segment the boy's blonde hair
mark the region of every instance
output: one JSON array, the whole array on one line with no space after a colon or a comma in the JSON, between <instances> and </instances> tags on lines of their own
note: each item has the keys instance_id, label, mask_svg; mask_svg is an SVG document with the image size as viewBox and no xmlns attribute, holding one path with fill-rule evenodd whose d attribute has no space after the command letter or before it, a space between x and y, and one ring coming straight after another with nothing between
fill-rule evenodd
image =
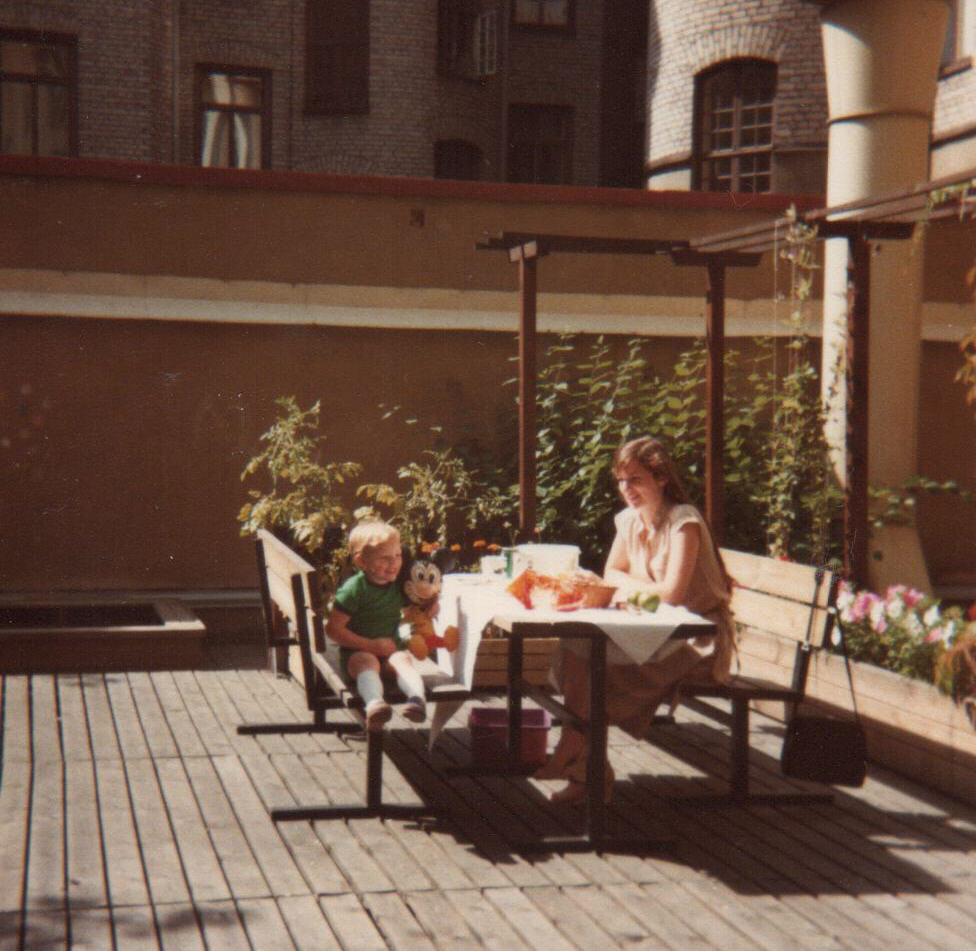
<instances>
[{"instance_id":1,"label":"boy's blonde hair","mask_svg":"<svg viewBox=\"0 0 976 951\"><path fill-rule=\"evenodd\" d=\"M396 528L379 519L366 519L356 524L350 532L349 539L350 554L354 557L366 551L376 548L392 539L399 541L400 533Z\"/></svg>"}]
</instances>

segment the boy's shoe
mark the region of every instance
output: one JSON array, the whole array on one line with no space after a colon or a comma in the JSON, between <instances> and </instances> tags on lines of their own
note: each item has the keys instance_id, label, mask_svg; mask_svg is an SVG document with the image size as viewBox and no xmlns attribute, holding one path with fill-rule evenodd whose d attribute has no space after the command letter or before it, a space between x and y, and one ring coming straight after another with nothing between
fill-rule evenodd
<instances>
[{"instance_id":1,"label":"boy's shoe","mask_svg":"<svg viewBox=\"0 0 976 951\"><path fill-rule=\"evenodd\" d=\"M382 730L383 726L391 719L392 713L392 709L386 701L380 698L371 700L367 703L364 710L366 721L366 727L369 732L376 732Z\"/></svg>"},{"instance_id":2,"label":"boy's shoe","mask_svg":"<svg viewBox=\"0 0 976 951\"><path fill-rule=\"evenodd\" d=\"M404 705L402 712L404 717L408 720L415 723L423 723L426 719L426 706L423 698L414 696L408 699Z\"/></svg>"}]
</instances>

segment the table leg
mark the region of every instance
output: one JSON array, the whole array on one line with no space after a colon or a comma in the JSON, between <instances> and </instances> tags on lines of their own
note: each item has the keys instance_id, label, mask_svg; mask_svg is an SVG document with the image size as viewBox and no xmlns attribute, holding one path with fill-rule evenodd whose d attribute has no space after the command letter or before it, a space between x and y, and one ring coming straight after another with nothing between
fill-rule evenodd
<instances>
[{"instance_id":1,"label":"table leg","mask_svg":"<svg viewBox=\"0 0 976 951\"><path fill-rule=\"evenodd\" d=\"M587 813L587 837L594 848L599 848L605 834L606 819L605 786L607 750L607 724L605 691L606 679L606 638L594 636L591 640L590 660L589 747L587 781L588 786Z\"/></svg>"},{"instance_id":2,"label":"table leg","mask_svg":"<svg viewBox=\"0 0 976 951\"><path fill-rule=\"evenodd\" d=\"M510 766L514 769L521 767L522 729L522 687L524 640L520 633L512 633L509 640L508 663L508 756Z\"/></svg>"}]
</instances>

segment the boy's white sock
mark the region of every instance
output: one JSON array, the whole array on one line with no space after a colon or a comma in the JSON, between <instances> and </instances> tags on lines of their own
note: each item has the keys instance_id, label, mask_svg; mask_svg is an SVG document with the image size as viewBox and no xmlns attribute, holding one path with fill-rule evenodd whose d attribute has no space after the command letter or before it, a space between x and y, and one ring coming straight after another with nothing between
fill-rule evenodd
<instances>
[{"instance_id":1,"label":"boy's white sock","mask_svg":"<svg viewBox=\"0 0 976 951\"><path fill-rule=\"evenodd\" d=\"M412 655L402 652L398 652L390 657L390 663L396 674L398 687L407 698L416 697L423 698L425 694L423 679L413 663Z\"/></svg>"},{"instance_id":2,"label":"boy's white sock","mask_svg":"<svg viewBox=\"0 0 976 951\"><path fill-rule=\"evenodd\" d=\"M365 705L369 703L373 700L381 700L383 697L383 687L381 679L377 671L365 670L360 673L356 679L356 688Z\"/></svg>"}]
</instances>

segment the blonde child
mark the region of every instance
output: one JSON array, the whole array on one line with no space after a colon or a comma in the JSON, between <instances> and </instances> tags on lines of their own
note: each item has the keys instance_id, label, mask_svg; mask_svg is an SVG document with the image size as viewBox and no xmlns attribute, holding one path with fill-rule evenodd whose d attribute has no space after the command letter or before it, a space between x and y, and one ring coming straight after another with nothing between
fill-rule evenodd
<instances>
[{"instance_id":1,"label":"blonde child","mask_svg":"<svg viewBox=\"0 0 976 951\"><path fill-rule=\"evenodd\" d=\"M391 718L392 710L384 699L381 673L388 667L395 673L398 686L408 698L402 714L412 722L423 722L426 717L423 682L412 655L398 647L397 634L401 616L402 598L397 579L402 563L401 541L398 530L379 519L359 522L350 533L349 541L352 560L358 571L339 587L326 627L327 635L340 645L340 657L343 670L355 682L357 691L364 702L367 727L370 731L379 730Z\"/></svg>"}]
</instances>

